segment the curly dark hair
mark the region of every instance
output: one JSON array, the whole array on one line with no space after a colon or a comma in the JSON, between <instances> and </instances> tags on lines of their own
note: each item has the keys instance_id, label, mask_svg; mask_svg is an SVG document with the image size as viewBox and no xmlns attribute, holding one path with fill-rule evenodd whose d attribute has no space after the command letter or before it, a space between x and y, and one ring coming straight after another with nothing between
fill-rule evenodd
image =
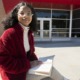
<instances>
[{"instance_id":1,"label":"curly dark hair","mask_svg":"<svg viewBox=\"0 0 80 80\"><path fill-rule=\"evenodd\" d=\"M30 30L35 31L37 30L36 26L37 28L37 24L35 23L37 23L37 19L36 14L34 9L31 5L26 2L21 2L17 4L13 9L14 10L11 10L9 14L7 16L2 22L4 26L4 29L7 29L14 26L17 22L18 24L18 20L17 16L18 10L19 10L21 6L26 6L30 8L32 12L32 14L35 14L32 16L32 20L30 24L29 23L30 29Z\"/></svg>"}]
</instances>

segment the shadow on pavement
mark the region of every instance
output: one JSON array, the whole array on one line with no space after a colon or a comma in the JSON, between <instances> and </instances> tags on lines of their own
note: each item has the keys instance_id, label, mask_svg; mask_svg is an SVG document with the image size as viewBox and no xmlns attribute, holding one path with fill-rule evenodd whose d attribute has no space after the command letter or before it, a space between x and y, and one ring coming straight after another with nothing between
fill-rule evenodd
<instances>
[{"instance_id":1,"label":"shadow on pavement","mask_svg":"<svg viewBox=\"0 0 80 80\"><path fill-rule=\"evenodd\" d=\"M35 47L40 47L47 48L51 47L49 48L54 47L54 48L59 47L79 47L80 45L80 40L71 40L69 41L52 41L54 42L50 41L52 42L48 41L40 42L35 42Z\"/></svg>"}]
</instances>

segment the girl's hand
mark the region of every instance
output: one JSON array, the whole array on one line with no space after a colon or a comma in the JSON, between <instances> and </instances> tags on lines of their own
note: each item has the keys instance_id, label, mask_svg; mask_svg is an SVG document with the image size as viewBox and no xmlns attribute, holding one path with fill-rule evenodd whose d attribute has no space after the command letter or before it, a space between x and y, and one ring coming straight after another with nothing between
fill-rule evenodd
<instances>
[{"instance_id":1,"label":"girl's hand","mask_svg":"<svg viewBox=\"0 0 80 80\"><path fill-rule=\"evenodd\" d=\"M34 60L36 61L31 61L30 63L32 68L33 67L34 67L43 63L42 61Z\"/></svg>"}]
</instances>

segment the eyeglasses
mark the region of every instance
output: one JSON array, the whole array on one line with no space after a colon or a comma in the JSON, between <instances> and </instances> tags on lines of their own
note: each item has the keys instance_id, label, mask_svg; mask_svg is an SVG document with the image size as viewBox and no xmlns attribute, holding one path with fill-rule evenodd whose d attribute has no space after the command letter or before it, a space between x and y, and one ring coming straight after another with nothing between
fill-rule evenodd
<instances>
[{"instance_id":1,"label":"eyeglasses","mask_svg":"<svg viewBox=\"0 0 80 80\"><path fill-rule=\"evenodd\" d=\"M18 14L22 15L26 15L30 17L31 17L35 14L29 13L24 13L22 12Z\"/></svg>"},{"instance_id":2,"label":"eyeglasses","mask_svg":"<svg viewBox=\"0 0 80 80\"><path fill-rule=\"evenodd\" d=\"M33 14L31 13L27 13L27 16L33 16Z\"/></svg>"}]
</instances>

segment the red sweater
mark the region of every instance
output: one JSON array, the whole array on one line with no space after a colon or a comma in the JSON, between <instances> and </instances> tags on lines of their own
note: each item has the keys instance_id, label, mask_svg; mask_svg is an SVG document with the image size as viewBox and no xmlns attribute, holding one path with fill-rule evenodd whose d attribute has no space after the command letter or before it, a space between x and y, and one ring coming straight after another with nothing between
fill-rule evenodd
<instances>
[{"instance_id":1,"label":"red sweater","mask_svg":"<svg viewBox=\"0 0 80 80\"><path fill-rule=\"evenodd\" d=\"M2 80L25 80L26 78L26 74L30 67L30 61L37 60L37 58L34 52L34 42L32 33L29 29L28 38L29 38L30 50L28 53L28 56L26 53L24 48L23 39L23 30L19 24L18 24L13 27L6 30L5 31L1 37L0 38L0 73L2 77Z\"/></svg>"}]
</instances>

